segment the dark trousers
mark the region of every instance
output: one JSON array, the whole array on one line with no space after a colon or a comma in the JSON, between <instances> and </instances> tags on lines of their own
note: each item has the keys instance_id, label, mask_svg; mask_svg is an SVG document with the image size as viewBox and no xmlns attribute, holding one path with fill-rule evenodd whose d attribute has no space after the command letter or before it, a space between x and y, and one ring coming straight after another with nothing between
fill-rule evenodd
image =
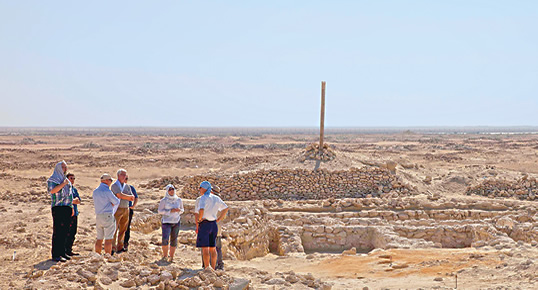
<instances>
[{"instance_id":1,"label":"dark trousers","mask_svg":"<svg viewBox=\"0 0 538 290\"><path fill-rule=\"evenodd\" d=\"M70 224L66 242L65 251L67 254L71 254L73 252L72 249L75 240L75 236L77 232L78 222L78 216L72 216Z\"/></svg>"},{"instance_id":2,"label":"dark trousers","mask_svg":"<svg viewBox=\"0 0 538 290\"><path fill-rule=\"evenodd\" d=\"M52 245L52 249L51 253L53 258L59 257L65 255L65 250L68 233L71 221L72 208L68 206L56 206L52 208L53 226Z\"/></svg>"},{"instance_id":3,"label":"dark trousers","mask_svg":"<svg viewBox=\"0 0 538 290\"><path fill-rule=\"evenodd\" d=\"M125 233L124 242L124 248L127 249L129 245L130 235L130 228L133 215L134 211L134 210L129 208L129 216L127 229Z\"/></svg>"}]
</instances>

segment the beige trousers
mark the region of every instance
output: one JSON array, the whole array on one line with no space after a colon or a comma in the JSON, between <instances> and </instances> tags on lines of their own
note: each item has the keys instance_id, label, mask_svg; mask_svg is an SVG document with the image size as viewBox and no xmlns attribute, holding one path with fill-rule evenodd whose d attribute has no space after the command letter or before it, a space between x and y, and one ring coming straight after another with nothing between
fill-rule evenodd
<instances>
[{"instance_id":1,"label":"beige trousers","mask_svg":"<svg viewBox=\"0 0 538 290\"><path fill-rule=\"evenodd\" d=\"M123 250L125 233L127 229L129 218L129 208L118 208L114 216L116 221L116 230L114 236L113 245L116 245L115 250L118 251L122 249Z\"/></svg>"}]
</instances>

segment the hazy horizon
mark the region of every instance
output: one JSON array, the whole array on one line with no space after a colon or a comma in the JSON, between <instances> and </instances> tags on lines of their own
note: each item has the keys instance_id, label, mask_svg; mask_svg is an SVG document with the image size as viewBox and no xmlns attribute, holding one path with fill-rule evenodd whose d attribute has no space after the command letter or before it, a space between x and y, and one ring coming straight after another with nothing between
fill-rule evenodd
<instances>
[{"instance_id":1,"label":"hazy horizon","mask_svg":"<svg viewBox=\"0 0 538 290\"><path fill-rule=\"evenodd\" d=\"M326 127L491 127L538 126L538 38L538 2L532 1L365 1L281 1L261 2L239 1L230 2L124 1L105 2L41 1L0 1L0 98L0 126L51 127L319 127L320 82L327 81Z\"/></svg>"}]
</instances>

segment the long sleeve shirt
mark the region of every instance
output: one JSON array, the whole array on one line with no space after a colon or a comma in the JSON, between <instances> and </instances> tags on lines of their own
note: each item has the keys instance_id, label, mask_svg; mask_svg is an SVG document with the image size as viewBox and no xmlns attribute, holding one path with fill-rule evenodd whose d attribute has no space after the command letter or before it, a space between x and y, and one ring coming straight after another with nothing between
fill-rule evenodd
<instances>
[{"instance_id":1,"label":"long sleeve shirt","mask_svg":"<svg viewBox=\"0 0 538 290\"><path fill-rule=\"evenodd\" d=\"M179 222L180 220L180 216L184 211L183 203L182 202L181 198L174 199L164 198L160 201L158 209L158 213L162 215L162 223L169 223L174 224ZM178 212L172 212L170 211L175 208L179 208L181 210Z\"/></svg>"},{"instance_id":2,"label":"long sleeve shirt","mask_svg":"<svg viewBox=\"0 0 538 290\"><path fill-rule=\"evenodd\" d=\"M51 192L55 187L59 185L59 184L49 180L48 182L47 180L47 189L48 191L51 195L51 207L60 206L68 206L73 207L72 200L73 202L73 193L72 188L70 183L66 184L63 188L58 191L57 193L53 194Z\"/></svg>"}]
</instances>

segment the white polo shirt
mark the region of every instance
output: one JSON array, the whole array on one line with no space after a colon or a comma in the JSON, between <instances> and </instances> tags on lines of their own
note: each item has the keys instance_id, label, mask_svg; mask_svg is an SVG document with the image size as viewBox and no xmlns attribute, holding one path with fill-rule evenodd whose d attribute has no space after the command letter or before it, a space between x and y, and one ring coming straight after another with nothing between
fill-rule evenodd
<instances>
[{"instance_id":1,"label":"white polo shirt","mask_svg":"<svg viewBox=\"0 0 538 290\"><path fill-rule=\"evenodd\" d=\"M200 209L204 210L203 216L202 218L209 221L216 221L218 212L229 207L223 202L219 196L209 193L211 194L205 194L197 198L195 204L195 213L199 213Z\"/></svg>"}]
</instances>

